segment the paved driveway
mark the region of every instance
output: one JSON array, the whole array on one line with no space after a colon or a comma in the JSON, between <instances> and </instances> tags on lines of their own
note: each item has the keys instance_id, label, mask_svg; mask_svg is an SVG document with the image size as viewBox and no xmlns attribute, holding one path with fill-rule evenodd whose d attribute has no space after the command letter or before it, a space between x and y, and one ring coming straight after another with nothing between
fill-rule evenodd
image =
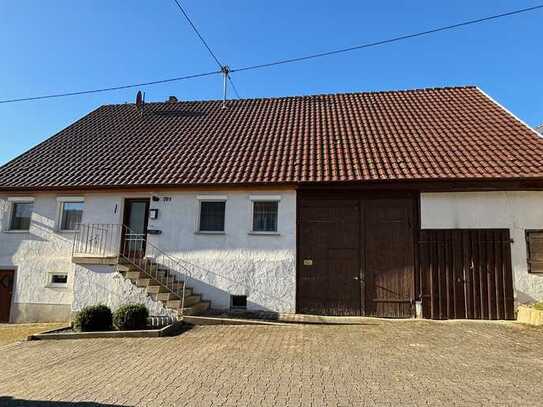
<instances>
[{"instance_id":1,"label":"paved driveway","mask_svg":"<svg viewBox=\"0 0 543 407\"><path fill-rule=\"evenodd\" d=\"M67 405L82 406L120 405L165 406L261 406L332 406L505 405L534 406L543 404L543 330L505 323L404 321L367 320L364 325L338 326L299 325L271 327L265 326L233 326L197 327L180 336L172 338L73 340L26 342L0 347L0 405L45 406Z\"/></svg>"}]
</instances>

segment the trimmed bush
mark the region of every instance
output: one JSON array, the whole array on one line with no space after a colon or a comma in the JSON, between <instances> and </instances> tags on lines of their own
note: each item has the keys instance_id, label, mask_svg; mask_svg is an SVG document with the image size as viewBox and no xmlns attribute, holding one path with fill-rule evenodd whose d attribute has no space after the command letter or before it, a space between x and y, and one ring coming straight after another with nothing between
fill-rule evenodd
<instances>
[{"instance_id":1,"label":"trimmed bush","mask_svg":"<svg viewBox=\"0 0 543 407\"><path fill-rule=\"evenodd\" d=\"M78 312L74 320L74 328L79 331L85 332L94 331L105 331L112 330L112 321L113 323L112 313L109 307L100 303L99 305L89 306L85 307Z\"/></svg>"},{"instance_id":2,"label":"trimmed bush","mask_svg":"<svg viewBox=\"0 0 543 407\"><path fill-rule=\"evenodd\" d=\"M149 313L145 305L143 304L127 304L123 305L116 310L114 314L113 320L116 327L121 330L132 330L145 329L147 325L147 320Z\"/></svg>"}]
</instances>

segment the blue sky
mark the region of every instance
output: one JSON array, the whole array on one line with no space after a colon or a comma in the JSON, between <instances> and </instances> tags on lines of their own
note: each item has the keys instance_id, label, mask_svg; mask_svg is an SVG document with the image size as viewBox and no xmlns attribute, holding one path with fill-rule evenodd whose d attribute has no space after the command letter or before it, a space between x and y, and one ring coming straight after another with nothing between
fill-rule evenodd
<instances>
[{"instance_id":1,"label":"blue sky","mask_svg":"<svg viewBox=\"0 0 543 407\"><path fill-rule=\"evenodd\" d=\"M48 4L34 0L0 1L0 49L2 53L0 68L0 99L5 99L142 82L214 70L215 64L182 17L172 0L125 1L97 0L82 2L58 0ZM383 46L296 64L236 74L233 78L242 97L256 97L446 86L476 84L530 125L543 123L543 53L541 47L543 10L456 30ZM326 1L182 0L183 4L219 58L232 67L256 64L369 42L520 8L538 5L541 1L508 0L478 0L432 1L428 0ZM137 89L99 94L0 105L0 164L4 163L63 128L101 104L133 102ZM217 76L144 88L148 101L161 101L174 94L180 99L214 99L222 97L221 78Z\"/></svg>"}]
</instances>

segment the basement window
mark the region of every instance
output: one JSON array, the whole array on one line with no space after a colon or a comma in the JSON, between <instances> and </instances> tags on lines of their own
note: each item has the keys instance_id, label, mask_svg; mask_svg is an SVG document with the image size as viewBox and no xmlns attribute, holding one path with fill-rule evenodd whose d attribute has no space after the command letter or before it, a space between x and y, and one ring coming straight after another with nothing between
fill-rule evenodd
<instances>
[{"instance_id":1,"label":"basement window","mask_svg":"<svg viewBox=\"0 0 543 407\"><path fill-rule=\"evenodd\" d=\"M247 308L247 296L245 295L231 295L231 308L234 309L242 310Z\"/></svg>"},{"instance_id":2,"label":"basement window","mask_svg":"<svg viewBox=\"0 0 543 407\"><path fill-rule=\"evenodd\" d=\"M525 233L527 245L527 251L528 273L543 273L543 229L533 230L526 230Z\"/></svg>"},{"instance_id":3,"label":"basement window","mask_svg":"<svg viewBox=\"0 0 543 407\"><path fill-rule=\"evenodd\" d=\"M67 287L68 279L68 274L66 273L61 273L51 272L53 273L49 273L49 280L47 286L50 287L58 287L62 288Z\"/></svg>"}]
</instances>

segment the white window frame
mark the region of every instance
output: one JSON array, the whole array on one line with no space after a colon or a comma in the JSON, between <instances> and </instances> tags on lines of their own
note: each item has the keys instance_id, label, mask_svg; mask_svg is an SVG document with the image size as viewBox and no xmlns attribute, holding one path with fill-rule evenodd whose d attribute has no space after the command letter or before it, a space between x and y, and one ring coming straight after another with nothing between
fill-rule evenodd
<instances>
[{"instance_id":1,"label":"white window frame","mask_svg":"<svg viewBox=\"0 0 543 407\"><path fill-rule=\"evenodd\" d=\"M32 208L31 219L29 229L11 229L12 220L14 209L14 204L19 203L25 204L30 204L34 205L35 199L34 197L8 197L7 201L9 203L8 207L8 211L7 222L4 226L4 232L11 233L29 233L30 229L32 226L32 215L34 212L34 208Z\"/></svg>"},{"instance_id":2,"label":"white window frame","mask_svg":"<svg viewBox=\"0 0 543 407\"><path fill-rule=\"evenodd\" d=\"M77 231L77 229L62 229L62 219L64 208L64 203L83 203L83 206L85 206L85 201L84 197L78 196L72 196L68 197L57 197L57 214L56 231L63 233L73 233ZM84 207L83 210L84 212Z\"/></svg>"},{"instance_id":3,"label":"white window frame","mask_svg":"<svg viewBox=\"0 0 543 407\"><path fill-rule=\"evenodd\" d=\"M196 222L195 233L199 234L218 235L222 235L226 234L226 226L228 199L228 195L197 195L197 208L198 214L196 218ZM204 231L200 230L201 221L201 212L202 202L225 202L224 225L223 231Z\"/></svg>"},{"instance_id":4,"label":"white window frame","mask_svg":"<svg viewBox=\"0 0 543 407\"><path fill-rule=\"evenodd\" d=\"M281 195L249 195L250 208L249 211L249 221L250 229L248 233L251 235L276 236L280 235L280 217L279 219ZM254 231L254 204L259 201L270 202L277 202L277 231Z\"/></svg>"},{"instance_id":5,"label":"white window frame","mask_svg":"<svg viewBox=\"0 0 543 407\"><path fill-rule=\"evenodd\" d=\"M69 279L69 273L67 272L57 272L51 271L47 273L47 280L46 287L51 288L66 288L68 287ZM53 276L55 275L59 275L66 276L67 280L66 283L56 283L52 282Z\"/></svg>"}]
</instances>

